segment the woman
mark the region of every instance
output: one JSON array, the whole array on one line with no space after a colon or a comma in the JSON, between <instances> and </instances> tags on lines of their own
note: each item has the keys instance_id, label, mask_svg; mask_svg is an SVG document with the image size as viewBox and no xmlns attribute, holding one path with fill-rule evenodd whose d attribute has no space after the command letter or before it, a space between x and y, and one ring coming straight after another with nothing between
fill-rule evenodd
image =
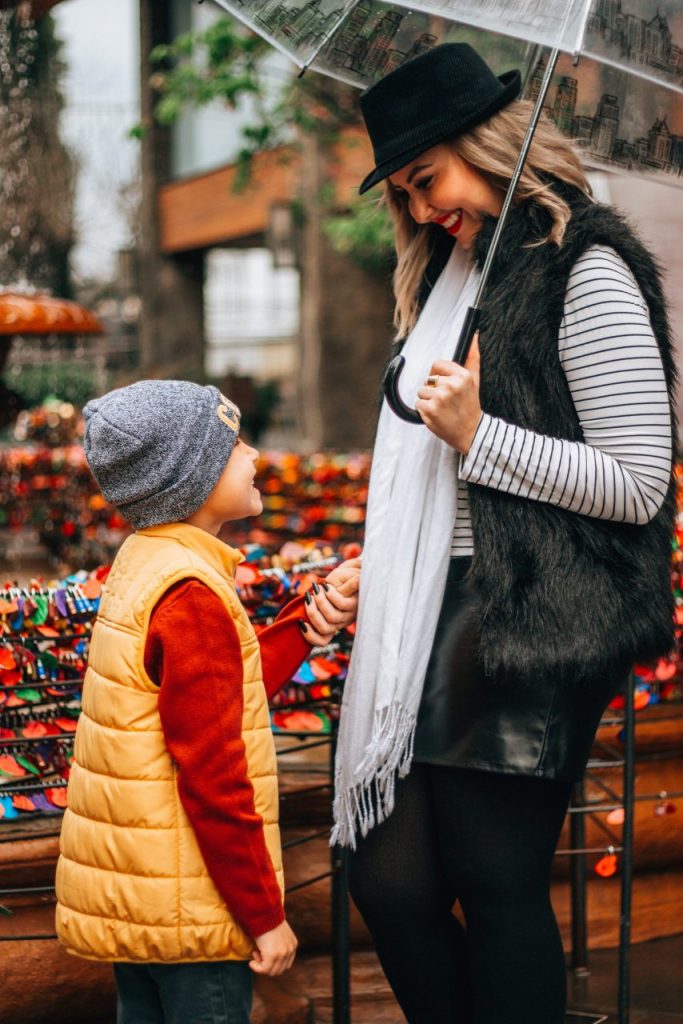
<instances>
[{"instance_id":1,"label":"woman","mask_svg":"<svg viewBox=\"0 0 683 1024\"><path fill-rule=\"evenodd\" d=\"M374 454L356 646L345 694L338 749L335 841L352 846L351 892L374 938L384 970L410 1024L563 1024L566 998L563 952L549 897L550 866L574 782L581 777L602 712L623 683L634 660L662 655L672 646L672 605L668 569L673 510L671 475L674 369L658 272L648 252L615 210L595 204L578 157L549 121L540 123L487 286L479 338L464 369L449 361L485 258L530 113L530 104L518 101L519 73L496 77L470 47L449 43L406 63L362 95L362 109L378 163L360 191L382 181L396 230L396 324L406 363L400 388L407 402L415 402L427 428L405 424L383 405ZM466 927L451 913L458 901Z\"/></svg>"}]
</instances>

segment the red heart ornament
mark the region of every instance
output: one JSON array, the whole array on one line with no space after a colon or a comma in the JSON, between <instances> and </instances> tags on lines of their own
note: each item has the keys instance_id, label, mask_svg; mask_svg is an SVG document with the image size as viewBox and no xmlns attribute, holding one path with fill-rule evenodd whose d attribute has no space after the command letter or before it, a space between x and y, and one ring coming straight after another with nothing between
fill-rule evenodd
<instances>
[{"instance_id":1,"label":"red heart ornament","mask_svg":"<svg viewBox=\"0 0 683 1024\"><path fill-rule=\"evenodd\" d=\"M660 658L655 669L655 676L658 681L666 681L672 678L676 675L678 668L676 662L665 658Z\"/></svg>"},{"instance_id":2,"label":"red heart ornament","mask_svg":"<svg viewBox=\"0 0 683 1024\"><path fill-rule=\"evenodd\" d=\"M601 877L606 878L614 876L617 870L617 859L616 855L612 853L608 853L597 862L594 868L595 872Z\"/></svg>"},{"instance_id":3,"label":"red heart ornament","mask_svg":"<svg viewBox=\"0 0 683 1024\"><path fill-rule=\"evenodd\" d=\"M17 665L17 660L13 651L7 647L0 647L0 670L4 671L16 669Z\"/></svg>"},{"instance_id":4,"label":"red heart ornament","mask_svg":"<svg viewBox=\"0 0 683 1024\"><path fill-rule=\"evenodd\" d=\"M66 808L67 804L67 790L65 786L60 788L50 788L45 790L45 796L53 805L59 808Z\"/></svg>"}]
</instances>

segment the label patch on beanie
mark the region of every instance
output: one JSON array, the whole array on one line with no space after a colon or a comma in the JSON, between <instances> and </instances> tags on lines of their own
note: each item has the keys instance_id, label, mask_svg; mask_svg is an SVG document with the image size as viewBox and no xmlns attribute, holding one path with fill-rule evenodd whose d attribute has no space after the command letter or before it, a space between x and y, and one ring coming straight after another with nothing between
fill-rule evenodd
<instances>
[{"instance_id":1,"label":"label patch on beanie","mask_svg":"<svg viewBox=\"0 0 683 1024\"><path fill-rule=\"evenodd\" d=\"M235 432L239 432L240 428L240 418L241 414L239 408L221 393L222 402L218 406L216 411L219 419Z\"/></svg>"}]
</instances>

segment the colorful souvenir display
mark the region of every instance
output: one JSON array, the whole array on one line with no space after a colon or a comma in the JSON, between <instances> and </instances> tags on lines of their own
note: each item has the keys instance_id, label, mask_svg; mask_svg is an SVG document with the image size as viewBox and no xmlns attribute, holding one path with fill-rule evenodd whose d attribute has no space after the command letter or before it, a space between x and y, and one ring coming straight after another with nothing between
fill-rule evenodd
<instances>
[{"instance_id":1,"label":"colorful souvenir display","mask_svg":"<svg viewBox=\"0 0 683 1024\"><path fill-rule=\"evenodd\" d=\"M90 634L107 568L81 572L46 587L40 580L23 589L7 584L0 589L0 820L8 821L21 815L58 813L63 808ZM272 621L283 606L324 576L339 561L359 554L370 461L365 455L303 457L289 453L263 455L259 468L260 486L264 494L264 512L257 526L250 520L239 538L246 559L237 569L238 592L257 630ZM69 538L98 537L98 531L116 531L117 545L125 534L125 524L98 494L78 445L65 448L7 449L0 453L0 505L7 509L5 525L42 520L42 529ZM327 648L314 650L271 704L271 718L274 732L296 736L330 733L338 710L340 692L347 672L354 628L339 634ZM655 665L637 666L636 710L658 702L683 700L683 466L677 467L680 513L673 540L672 583L676 606L676 649ZM26 422L27 437L44 440L40 433L55 426L37 417ZM655 813L663 817L672 813L673 802L663 793ZM623 707L623 698L617 698L611 707Z\"/></svg>"},{"instance_id":2,"label":"colorful souvenir display","mask_svg":"<svg viewBox=\"0 0 683 1024\"><path fill-rule=\"evenodd\" d=\"M129 529L114 508L103 499L88 469L83 450L79 444L66 447L49 448L32 446L0 449L0 530L35 533L52 558L86 564L111 559Z\"/></svg>"},{"instance_id":3,"label":"colorful souvenir display","mask_svg":"<svg viewBox=\"0 0 683 1024\"><path fill-rule=\"evenodd\" d=\"M79 440L83 421L71 405L54 403L21 415L14 433L21 446L0 448L0 531L32 531L54 559L88 568L112 560L129 528L116 510L103 499L90 473ZM364 454L302 456L285 452L272 452L261 455L257 480L263 495L264 511L257 521L249 520L233 525L230 535L241 544L256 535L273 551L288 537L317 537L336 545L362 539L371 457Z\"/></svg>"},{"instance_id":4,"label":"colorful souvenir display","mask_svg":"<svg viewBox=\"0 0 683 1024\"><path fill-rule=\"evenodd\" d=\"M257 629L270 622L287 602L308 590L314 581L321 579L341 560L353 557L361 551L358 544L348 544L337 554L331 546L310 542L287 541L274 555L269 555L263 546L253 543L243 546L246 560L237 569L236 580L240 597ZM293 734L330 733L338 704L341 687L346 675L352 642L353 626L338 635L334 642L323 649L315 649L273 701L271 707L271 720L274 731Z\"/></svg>"},{"instance_id":5,"label":"colorful souvenir display","mask_svg":"<svg viewBox=\"0 0 683 1024\"><path fill-rule=\"evenodd\" d=\"M635 670L637 681L635 704L637 710L656 703L683 700L683 462L675 466L675 477L677 485L677 504L678 508L672 544L672 566L671 579L675 605L675 646L669 658L662 658L654 665L636 665ZM612 706L623 707L623 699L617 699Z\"/></svg>"},{"instance_id":6,"label":"colorful souvenir display","mask_svg":"<svg viewBox=\"0 0 683 1024\"><path fill-rule=\"evenodd\" d=\"M636 712L660 703L683 702L683 463L675 467L678 509L672 544L671 582L675 605L674 621L675 629L675 644L670 656L659 659L656 664L636 665L633 670L636 677L634 704ZM620 863L613 847L609 847L607 851L593 866L594 872L601 877L608 878L616 874ZM661 791L657 802L653 806L653 815L658 818L668 818L678 812L678 806L666 791ZM608 835L612 835L616 844L620 841L618 835L608 830L623 827L625 816L624 807L615 807L604 817ZM625 703L624 698L620 696L613 701L610 707L615 710L623 710ZM617 738L623 743L624 733L622 729Z\"/></svg>"},{"instance_id":7,"label":"colorful souvenir display","mask_svg":"<svg viewBox=\"0 0 683 1024\"><path fill-rule=\"evenodd\" d=\"M91 632L108 568L101 568L91 573L79 572L58 583L47 585L35 580L26 589L7 584L0 589L0 824L25 816L60 813L65 805L66 790ZM328 573L341 559L358 553L359 545L348 545L340 554L326 544L308 542L288 542L272 555L260 544L250 543L244 549L246 560L237 570L237 589L257 630L271 622L282 607ZM298 737L330 733L349 659L353 629L343 631L326 648L315 648L273 702L271 714L273 731Z\"/></svg>"},{"instance_id":8,"label":"colorful souvenir display","mask_svg":"<svg viewBox=\"0 0 683 1024\"><path fill-rule=\"evenodd\" d=\"M73 750L73 737L81 705L81 688L87 661L88 643L107 570L91 574L80 573L59 584L43 586L37 580L25 589L6 584L0 591L0 821L10 821L22 815L61 813L65 805L66 787Z\"/></svg>"},{"instance_id":9,"label":"colorful souvenir display","mask_svg":"<svg viewBox=\"0 0 683 1024\"><path fill-rule=\"evenodd\" d=\"M336 544L361 539L365 520L371 456L367 454L317 454L305 456L290 452L266 452L259 459L257 482L263 498L263 510L257 524L269 546L276 546L286 537L318 537ZM244 523L244 540L252 531L253 523Z\"/></svg>"}]
</instances>

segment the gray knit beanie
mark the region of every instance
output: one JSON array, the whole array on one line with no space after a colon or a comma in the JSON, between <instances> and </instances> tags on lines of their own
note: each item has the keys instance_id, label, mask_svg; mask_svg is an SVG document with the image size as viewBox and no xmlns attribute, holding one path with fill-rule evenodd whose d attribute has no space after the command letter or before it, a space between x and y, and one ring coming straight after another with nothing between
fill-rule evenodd
<instances>
[{"instance_id":1,"label":"gray knit beanie","mask_svg":"<svg viewBox=\"0 0 683 1024\"><path fill-rule=\"evenodd\" d=\"M182 381L145 380L111 392L88 403L83 410L85 421L85 454L91 470L104 495L136 529L183 520L194 512L205 502L227 464L240 430L240 411L215 388Z\"/></svg>"}]
</instances>

